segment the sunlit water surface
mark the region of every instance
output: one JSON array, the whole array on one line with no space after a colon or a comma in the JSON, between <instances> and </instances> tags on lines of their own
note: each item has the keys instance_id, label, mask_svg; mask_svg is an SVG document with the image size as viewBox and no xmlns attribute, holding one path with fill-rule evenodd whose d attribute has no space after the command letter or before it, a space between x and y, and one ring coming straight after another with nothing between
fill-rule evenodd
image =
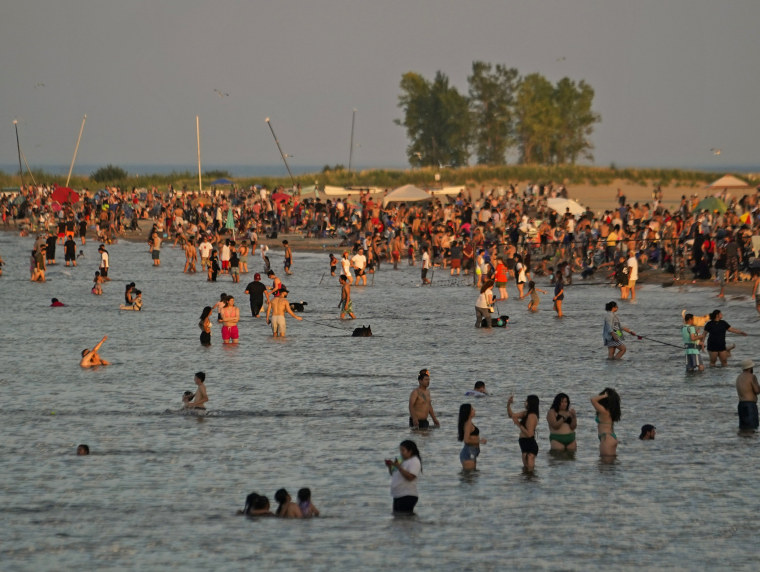
<instances>
[{"instance_id":1,"label":"sunlit water surface","mask_svg":"<svg viewBox=\"0 0 760 572\"><path fill-rule=\"evenodd\" d=\"M63 268L61 250L45 284L28 283L30 240L0 233L0 253L7 263L0 281L3 425L0 464L1 563L4 570L119 569L387 569L407 565L420 569L489 569L756 568L758 438L737 435L735 367L686 376L682 349L633 339L622 363L608 362L600 340L604 305L618 293L605 285L568 287L563 321L555 317L547 294L537 314L529 314L510 283L510 299L499 308L512 319L509 328L484 331L473 328L476 290L436 269L432 287L419 288L419 268L383 266L366 288L354 288L356 324L337 320L338 284L328 271L328 253L295 252L294 275L285 280L291 299L308 301L303 323L288 318L288 339L274 341L264 321L251 319L243 292L252 272L234 285L224 276L214 285L200 275L182 275L183 253L165 244L161 268L153 268L145 245L123 242L110 246L113 279L99 298L89 293L97 263L96 244L88 243L78 268ZM678 344L681 308L705 314L716 306L715 291L644 286L637 305L621 304L622 324L653 338ZM399 442L410 437L418 443L424 463L416 518L392 518L385 458L396 455ZM306 521L250 520L234 515L252 490L270 496L282 486L293 494L308 485L323 517ZM486 438L475 475L461 473L455 419L465 391L482 379L493 396L478 400L476 423ZM522 474L516 427L505 416L506 399L513 391L519 404L529 392L540 396L539 454L534 476ZM578 451L574 459L551 457L544 413L558 391L568 392L579 414ZM223 347L216 323L210 349L199 346L197 321L203 306L214 304L221 292L234 293L242 310L239 347ZM614 464L601 464L590 397L608 385L622 395L623 419L615 428L621 442ZM431 368L433 403L443 424L439 430L413 433L407 427L407 400L422 367ZM205 419L178 414L181 392L193 388L193 372L205 370L210 401ZM752 302L745 296L720 303L728 322L751 333L760 332ZM83 371L77 355L106 334L110 335L101 352L114 366ZM133 280L144 293L144 312L119 312L125 284ZM732 362L757 357L755 337L739 338ZM636 438L643 422L657 425L657 441L643 443ZM374 338L351 338L350 327L371 323ZM77 443L89 443L90 457L74 455ZM63 300L67 308L48 308L52 296ZM249 257L251 271L262 269L259 257ZM273 267L281 269L281 256L273 252Z\"/></svg>"}]
</instances>

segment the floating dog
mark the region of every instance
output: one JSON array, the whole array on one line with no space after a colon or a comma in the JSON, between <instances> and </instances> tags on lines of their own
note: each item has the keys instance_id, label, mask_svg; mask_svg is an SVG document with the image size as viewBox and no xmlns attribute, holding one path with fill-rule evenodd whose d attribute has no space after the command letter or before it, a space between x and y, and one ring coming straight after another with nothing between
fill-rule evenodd
<instances>
[{"instance_id":1,"label":"floating dog","mask_svg":"<svg viewBox=\"0 0 760 572\"><path fill-rule=\"evenodd\" d=\"M301 300L300 302L290 302L290 307L292 311L297 312L304 312L304 306L308 305L308 303L306 302Z\"/></svg>"},{"instance_id":2,"label":"floating dog","mask_svg":"<svg viewBox=\"0 0 760 572\"><path fill-rule=\"evenodd\" d=\"M352 337L372 337L373 335L371 330L371 326L361 326L363 327L358 327L353 330Z\"/></svg>"},{"instance_id":3,"label":"floating dog","mask_svg":"<svg viewBox=\"0 0 760 572\"><path fill-rule=\"evenodd\" d=\"M491 327L506 327L509 322L509 316L503 315L496 318L491 318ZM481 327L488 327L485 317L481 321Z\"/></svg>"}]
</instances>

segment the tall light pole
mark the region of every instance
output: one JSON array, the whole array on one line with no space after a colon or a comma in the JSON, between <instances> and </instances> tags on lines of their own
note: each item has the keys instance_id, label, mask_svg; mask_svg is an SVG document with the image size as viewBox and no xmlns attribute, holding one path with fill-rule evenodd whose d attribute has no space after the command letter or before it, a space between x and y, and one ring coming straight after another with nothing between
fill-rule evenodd
<instances>
[{"instance_id":1,"label":"tall light pole","mask_svg":"<svg viewBox=\"0 0 760 572\"><path fill-rule=\"evenodd\" d=\"M24 186L23 176L23 172L21 159L21 155L18 128L17 126L19 121L15 120L13 122L15 130L16 137L17 143L18 158L19 164L19 174L21 181L21 186Z\"/></svg>"},{"instance_id":2,"label":"tall light pole","mask_svg":"<svg viewBox=\"0 0 760 572\"><path fill-rule=\"evenodd\" d=\"M284 154L277 138L273 129L271 125L270 119L268 116L265 120L269 127L278 149L291 179L293 188L295 188L296 184L292 173L286 159L286 155Z\"/></svg>"},{"instance_id":3,"label":"tall light pole","mask_svg":"<svg viewBox=\"0 0 760 572\"><path fill-rule=\"evenodd\" d=\"M352 158L354 146L353 142L354 140L355 114L356 116L357 109L353 107L352 119L351 130L350 145L350 149L348 169L350 175L352 168Z\"/></svg>"}]
</instances>

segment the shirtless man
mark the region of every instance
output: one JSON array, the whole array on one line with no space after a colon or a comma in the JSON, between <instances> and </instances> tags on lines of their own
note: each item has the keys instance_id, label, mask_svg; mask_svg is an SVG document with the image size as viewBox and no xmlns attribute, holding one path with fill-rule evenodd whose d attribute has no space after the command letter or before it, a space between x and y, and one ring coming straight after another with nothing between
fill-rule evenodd
<instances>
[{"instance_id":1,"label":"shirtless man","mask_svg":"<svg viewBox=\"0 0 760 572\"><path fill-rule=\"evenodd\" d=\"M197 388L192 400L188 401L185 405L186 410L187 409L205 410L205 403L208 402L208 398L204 382L205 382L205 372L197 372L194 378Z\"/></svg>"},{"instance_id":2,"label":"shirtless man","mask_svg":"<svg viewBox=\"0 0 760 572\"><path fill-rule=\"evenodd\" d=\"M185 244L184 248L186 256L186 263L183 272L186 273L196 273L197 250L194 241L191 237Z\"/></svg>"},{"instance_id":3,"label":"shirtless man","mask_svg":"<svg viewBox=\"0 0 760 572\"><path fill-rule=\"evenodd\" d=\"M98 352L103 343L107 340L107 336L104 336L100 342L91 350L87 349L82 350L81 357L80 366L86 368L102 365L107 366L111 363L101 358Z\"/></svg>"},{"instance_id":4,"label":"shirtless man","mask_svg":"<svg viewBox=\"0 0 760 572\"><path fill-rule=\"evenodd\" d=\"M286 325L285 314L286 312L298 320L303 320L293 312L287 299L288 290L283 288L274 292L274 296L270 301L267 307L266 319L267 323L271 325L273 337L285 337L286 333Z\"/></svg>"},{"instance_id":5,"label":"shirtless man","mask_svg":"<svg viewBox=\"0 0 760 572\"><path fill-rule=\"evenodd\" d=\"M284 247L284 270L287 275L291 275L292 273L290 270L292 263L292 253L291 248L287 240L283 240L282 243Z\"/></svg>"},{"instance_id":6,"label":"shirtless man","mask_svg":"<svg viewBox=\"0 0 760 572\"><path fill-rule=\"evenodd\" d=\"M282 282L275 274L271 269L267 273L267 277L272 280L272 286L268 291L273 294L279 290L283 288Z\"/></svg>"},{"instance_id":7,"label":"shirtless man","mask_svg":"<svg viewBox=\"0 0 760 572\"><path fill-rule=\"evenodd\" d=\"M741 363L742 373L737 377L736 384L736 388L739 399L738 410L740 430L757 430L759 423L758 418L757 397L760 392L760 386L756 377L753 372L754 362L750 360L746 360Z\"/></svg>"},{"instance_id":8,"label":"shirtless man","mask_svg":"<svg viewBox=\"0 0 760 572\"><path fill-rule=\"evenodd\" d=\"M344 274L340 276L339 281L341 285L341 299L338 307L341 309L340 315L340 319L344 319L344 315L348 314L352 320L356 318L353 312L353 310L350 292L350 283L348 277Z\"/></svg>"},{"instance_id":9,"label":"shirtless man","mask_svg":"<svg viewBox=\"0 0 760 572\"><path fill-rule=\"evenodd\" d=\"M416 429L429 429L428 415L433 421L436 428L441 426L435 414L432 404L429 390L430 378L428 370L424 369L419 372L418 378L419 386L411 392L409 400L409 411L410 415L409 422L409 426Z\"/></svg>"},{"instance_id":10,"label":"shirtless man","mask_svg":"<svg viewBox=\"0 0 760 572\"><path fill-rule=\"evenodd\" d=\"M239 335L237 324L239 320L240 314L239 308L234 305L234 297L228 296L225 303L220 312L222 320L222 338L224 344L237 344Z\"/></svg>"}]
</instances>

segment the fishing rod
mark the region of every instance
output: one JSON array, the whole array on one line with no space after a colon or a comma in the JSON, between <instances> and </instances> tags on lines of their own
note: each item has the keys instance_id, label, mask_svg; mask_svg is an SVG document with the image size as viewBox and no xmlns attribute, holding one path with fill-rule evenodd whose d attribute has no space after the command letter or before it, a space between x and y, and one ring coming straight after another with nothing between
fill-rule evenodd
<instances>
[{"instance_id":1,"label":"fishing rod","mask_svg":"<svg viewBox=\"0 0 760 572\"><path fill-rule=\"evenodd\" d=\"M314 319L309 318L308 321L306 317L302 317L303 320L317 324L322 326L340 330L344 332L348 332L352 330L350 329L349 329L342 327L335 326L321 322L318 321Z\"/></svg>"},{"instance_id":2,"label":"fishing rod","mask_svg":"<svg viewBox=\"0 0 760 572\"><path fill-rule=\"evenodd\" d=\"M667 345L681 349L684 349L683 346L674 344L651 338L646 336L640 335L636 335L639 340L644 339L665 345Z\"/></svg>"}]
</instances>

